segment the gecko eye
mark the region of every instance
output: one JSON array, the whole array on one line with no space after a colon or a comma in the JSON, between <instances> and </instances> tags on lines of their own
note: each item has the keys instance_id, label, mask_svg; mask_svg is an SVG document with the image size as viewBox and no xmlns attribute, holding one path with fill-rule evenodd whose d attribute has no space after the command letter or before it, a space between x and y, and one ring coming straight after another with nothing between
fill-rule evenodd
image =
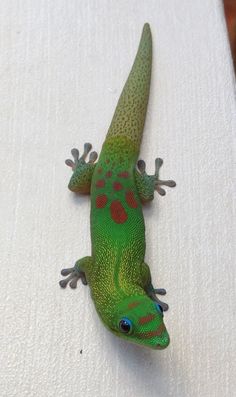
<instances>
[{"instance_id":1,"label":"gecko eye","mask_svg":"<svg viewBox=\"0 0 236 397\"><path fill-rule=\"evenodd\" d=\"M157 311L163 315L163 309L161 305L157 303L156 302L156 307Z\"/></svg>"},{"instance_id":2,"label":"gecko eye","mask_svg":"<svg viewBox=\"0 0 236 397\"><path fill-rule=\"evenodd\" d=\"M130 334L132 330L132 324L130 320L126 318L122 318L119 323L119 328L122 333Z\"/></svg>"}]
</instances>

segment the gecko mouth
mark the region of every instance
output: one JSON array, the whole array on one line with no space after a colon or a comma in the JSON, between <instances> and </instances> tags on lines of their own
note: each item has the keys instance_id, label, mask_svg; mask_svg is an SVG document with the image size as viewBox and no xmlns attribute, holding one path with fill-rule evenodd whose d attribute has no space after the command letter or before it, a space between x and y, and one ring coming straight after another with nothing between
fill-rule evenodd
<instances>
[{"instance_id":1,"label":"gecko mouth","mask_svg":"<svg viewBox=\"0 0 236 397\"><path fill-rule=\"evenodd\" d=\"M154 348L157 350L162 350L166 348L169 344L170 343L170 339L168 334L166 330L165 335L165 343L163 345L159 343L156 344Z\"/></svg>"},{"instance_id":2,"label":"gecko mouth","mask_svg":"<svg viewBox=\"0 0 236 397\"><path fill-rule=\"evenodd\" d=\"M157 344L154 348L157 350L162 350L166 348L167 346L168 345L162 346L159 344Z\"/></svg>"}]
</instances>

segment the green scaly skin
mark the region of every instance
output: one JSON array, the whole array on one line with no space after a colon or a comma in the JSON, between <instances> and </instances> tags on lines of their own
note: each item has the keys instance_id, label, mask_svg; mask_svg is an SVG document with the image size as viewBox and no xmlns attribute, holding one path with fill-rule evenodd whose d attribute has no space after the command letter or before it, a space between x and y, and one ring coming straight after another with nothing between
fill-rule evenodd
<instances>
[{"instance_id":1,"label":"green scaly skin","mask_svg":"<svg viewBox=\"0 0 236 397\"><path fill-rule=\"evenodd\" d=\"M84 161L91 148L91 144L85 144L83 156L79 157L78 149L72 149L73 160L66 160L66 164L72 167L73 174L69 184L69 189L75 192L91 194L91 231L92 251L91 256L78 260L73 268L62 270L62 275L69 277L60 281L60 285L65 288L69 281L72 288L76 288L78 279L81 278L83 284L89 284L92 297L98 313L105 326L116 335L134 343L161 350L169 345L169 336L163 321L163 310L167 310L168 306L157 298L156 294L166 294L164 289L155 290L152 285L150 270L144 259L145 253L145 228L142 210L142 204L153 199L155 189L161 196L166 193L160 185L175 186L174 181L160 181L158 175L162 160L156 158L156 173L150 176L146 174L144 161L140 160L136 169L137 162L145 119L149 95L152 57L152 39L149 25L145 24L135 61L121 95L101 152L98 162L94 164L97 157L96 151L90 154L89 163Z\"/></svg>"}]
</instances>

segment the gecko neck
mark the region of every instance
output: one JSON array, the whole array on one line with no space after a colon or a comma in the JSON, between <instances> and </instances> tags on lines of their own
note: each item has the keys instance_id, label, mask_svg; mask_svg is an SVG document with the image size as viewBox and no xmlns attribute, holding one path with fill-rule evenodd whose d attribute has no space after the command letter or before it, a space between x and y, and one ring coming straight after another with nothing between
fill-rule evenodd
<instances>
[{"instance_id":1,"label":"gecko neck","mask_svg":"<svg viewBox=\"0 0 236 397\"><path fill-rule=\"evenodd\" d=\"M92 287L91 291L92 297L95 303L96 308L99 315L103 317L107 315L109 316L113 313L115 309L120 303L137 296L141 297L146 295L145 291L139 286L135 284L131 284L127 285L127 288L122 288L115 286L107 285L106 287L102 282L102 285L98 286ZM101 295L101 287L103 292ZM111 294L111 287L112 288L112 296ZM111 296L113 297L111 301Z\"/></svg>"}]
</instances>

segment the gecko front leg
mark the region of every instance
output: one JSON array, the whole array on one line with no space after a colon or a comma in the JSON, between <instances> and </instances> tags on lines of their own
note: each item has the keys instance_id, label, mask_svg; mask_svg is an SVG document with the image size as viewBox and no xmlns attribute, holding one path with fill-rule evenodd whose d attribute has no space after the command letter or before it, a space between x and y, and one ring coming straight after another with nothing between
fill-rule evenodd
<instances>
[{"instance_id":1,"label":"gecko front leg","mask_svg":"<svg viewBox=\"0 0 236 397\"><path fill-rule=\"evenodd\" d=\"M156 295L165 295L167 291L163 288L154 288L152 284L151 274L149 266L145 263L144 262L141 266L141 275L142 285L148 296L154 301L160 305L163 311L167 311L169 307L167 303L161 301Z\"/></svg>"},{"instance_id":2,"label":"gecko front leg","mask_svg":"<svg viewBox=\"0 0 236 397\"><path fill-rule=\"evenodd\" d=\"M59 284L62 288L66 288L68 282L70 286L73 290L77 287L77 283L80 278L84 286L88 284L87 279L90 267L91 267L92 259L90 256L88 256L81 259L76 262L74 267L72 268L61 269L61 275L65 276L69 276L66 279L60 280Z\"/></svg>"},{"instance_id":3,"label":"gecko front leg","mask_svg":"<svg viewBox=\"0 0 236 397\"><path fill-rule=\"evenodd\" d=\"M159 171L164 161L158 157L155 161L155 175L148 175L146 172L146 165L144 160L139 160L137 165L139 172L136 170L135 174L136 184L140 197L143 203L150 201L154 198L154 191L156 190L163 197L166 193L164 189L160 186L176 187L176 183L172 180L159 180Z\"/></svg>"},{"instance_id":4,"label":"gecko front leg","mask_svg":"<svg viewBox=\"0 0 236 397\"><path fill-rule=\"evenodd\" d=\"M65 162L68 166L72 168L73 174L70 180L68 187L71 191L86 194L90 193L91 181L94 170L96 165L94 164L98 156L96 152L91 152L90 154L88 163L85 162L86 157L91 150L92 146L90 143L84 143L84 151L81 157L79 157L79 153L78 149L73 148L71 151L74 161L68 158Z\"/></svg>"}]
</instances>

